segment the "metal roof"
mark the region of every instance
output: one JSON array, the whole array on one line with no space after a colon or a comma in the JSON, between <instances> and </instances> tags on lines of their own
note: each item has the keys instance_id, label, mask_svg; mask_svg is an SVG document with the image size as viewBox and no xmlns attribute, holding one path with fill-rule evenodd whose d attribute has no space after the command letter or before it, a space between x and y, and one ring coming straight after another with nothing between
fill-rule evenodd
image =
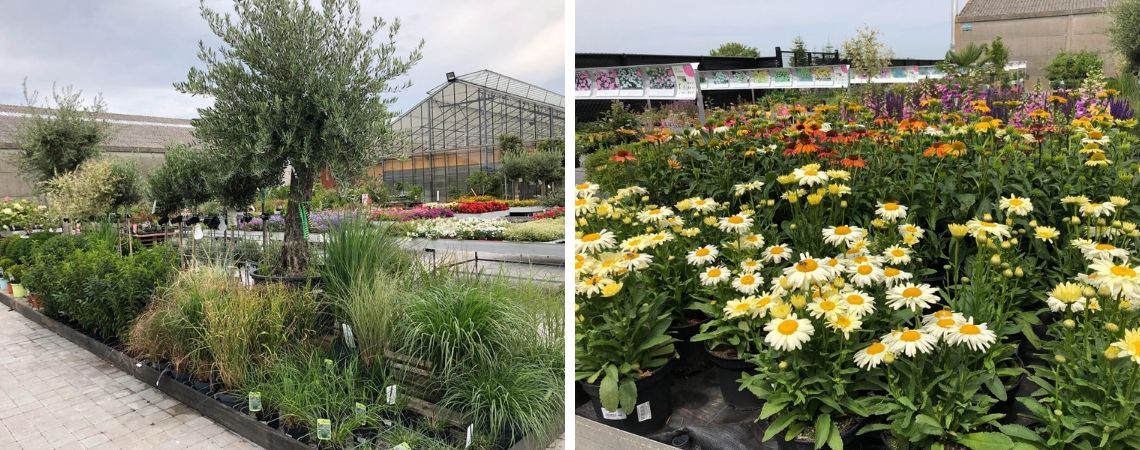
<instances>
[{"instance_id":1,"label":"metal roof","mask_svg":"<svg viewBox=\"0 0 1140 450\"><path fill-rule=\"evenodd\" d=\"M179 143L190 143L194 141L191 120L146 116L104 113L97 116L110 124L110 137L100 146L105 150L112 152L128 151L133 152L162 153L168 145ZM16 134L22 121L37 112L50 115L50 111L39 108L14 105L0 105L0 149L18 149Z\"/></svg>"},{"instance_id":2,"label":"metal roof","mask_svg":"<svg viewBox=\"0 0 1140 450\"><path fill-rule=\"evenodd\" d=\"M976 22L1041 17L1048 17L1081 14L1094 14L1103 12L1117 0L969 0L961 12L957 15L956 22Z\"/></svg>"}]
</instances>

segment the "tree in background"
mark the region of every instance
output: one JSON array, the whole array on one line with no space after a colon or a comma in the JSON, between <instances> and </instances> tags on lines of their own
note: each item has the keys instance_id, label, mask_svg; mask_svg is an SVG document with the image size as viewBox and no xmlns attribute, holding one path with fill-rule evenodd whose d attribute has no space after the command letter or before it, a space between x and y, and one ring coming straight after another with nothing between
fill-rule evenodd
<instances>
[{"instance_id":1,"label":"tree in background","mask_svg":"<svg viewBox=\"0 0 1140 450\"><path fill-rule=\"evenodd\" d=\"M309 252L302 224L318 173L328 168L339 180L350 181L381 160L394 135L390 127L392 94L409 86L408 82L392 85L422 58L422 41L405 57L397 56L398 19L390 24L377 17L365 27L358 0L324 0L318 3L302 0L255 0L235 2L233 14L224 14L201 4L201 14L214 34L224 43L219 50L200 44L199 57L205 67L190 69L186 81L174 85L179 91L213 98L213 105L199 110L200 118L193 121L196 137L206 144L220 171L241 171L260 188L278 185L287 166L291 168L283 250L277 274L299 275L308 272Z\"/></svg>"},{"instance_id":2,"label":"tree in background","mask_svg":"<svg viewBox=\"0 0 1140 450\"><path fill-rule=\"evenodd\" d=\"M1089 51L1059 52L1045 69L1046 75L1053 87L1077 88L1091 73L1099 73L1103 68L1103 62L1096 54Z\"/></svg>"},{"instance_id":3,"label":"tree in background","mask_svg":"<svg viewBox=\"0 0 1140 450\"><path fill-rule=\"evenodd\" d=\"M811 65L807 47L802 37L797 35L793 41L792 58L792 66L797 67L802 67Z\"/></svg>"},{"instance_id":4,"label":"tree in background","mask_svg":"<svg viewBox=\"0 0 1140 450\"><path fill-rule=\"evenodd\" d=\"M59 216L72 218L79 221L91 218L97 219L122 207L129 206L141 200L141 192L136 166L125 161L109 159L93 159L85 162L73 171L57 176L45 182L44 187L49 199L49 208Z\"/></svg>"},{"instance_id":5,"label":"tree in background","mask_svg":"<svg viewBox=\"0 0 1140 450\"><path fill-rule=\"evenodd\" d=\"M728 42L710 51L709 56L727 56L750 57L756 58L760 56L758 49L754 47L747 46L737 42Z\"/></svg>"},{"instance_id":6,"label":"tree in background","mask_svg":"<svg viewBox=\"0 0 1140 450\"><path fill-rule=\"evenodd\" d=\"M147 179L149 197L155 202L155 213L163 216L173 214L185 208L190 208L210 200L210 193L207 185L208 179L207 174L213 172L209 169L206 153L200 149L183 144L176 144L166 149L164 163L151 172Z\"/></svg>"},{"instance_id":7,"label":"tree in background","mask_svg":"<svg viewBox=\"0 0 1140 450\"><path fill-rule=\"evenodd\" d=\"M1009 78L1005 68L1009 61L1009 51L1002 40L1001 36L997 36L988 46L986 59L991 68L991 76L997 85L1004 86L1008 83Z\"/></svg>"},{"instance_id":8,"label":"tree in background","mask_svg":"<svg viewBox=\"0 0 1140 450\"><path fill-rule=\"evenodd\" d=\"M956 50L949 50L945 53L941 68L950 76L955 77L972 77L979 74L984 64L988 62L988 56L989 48L987 44L978 44L971 42Z\"/></svg>"},{"instance_id":9,"label":"tree in background","mask_svg":"<svg viewBox=\"0 0 1140 450\"><path fill-rule=\"evenodd\" d=\"M469 192L462 194L465 195L471 194L474 195L489 195L497 197L501 196L503 187L502 178L494 171L481 170L468 175L466 182Z\"/></svg>"},{"instance_id":10,"label":"tree in background","mask_svg":"<svg viewBox=\"0 0 1140 450\"><path fill-rule=\"evenodd\" d=\"M75 171L82 163L100 154L99 146L110 136L110 124L98 116L107 110L101 96L96 96L88 106L83 103L82 92L68 86L59 91L53 87L51 100L39 108L37 92L29 93L25 82L24 91L27 104L31 110L29 116L21 122L16 131L16 139L19 149L13 162L23 177L36 184L42 184L57 176Z\"/></svg>"},{"instance_id":11,"label":"tree in background","mask_svg":"<svg viewBox=\"0 0 1140 450\"><path fill-rule=\"evenodd\" d=\"M880 39L880 32L876 29L866 26L858 30L857 34L843 43L843 53L849 62L852 71L860 76L868 78L876 76L890 65L890 61L893 56L893 51L886 46Z\"/></svg>"},{"instance_id":12,"label":"tree in background","mask_svg":"<svg viewBox=\"0 0 1140 450\"><path fill-rule=\"evenodd\" d=\"M1119 0L1108 9L1112 21L1108 30L1108 37L1115 50L1122 56L1126 63L1126 68L1122 71L1140 75L1140 34L1140 0Z\"/></svg>"}]
</instances>

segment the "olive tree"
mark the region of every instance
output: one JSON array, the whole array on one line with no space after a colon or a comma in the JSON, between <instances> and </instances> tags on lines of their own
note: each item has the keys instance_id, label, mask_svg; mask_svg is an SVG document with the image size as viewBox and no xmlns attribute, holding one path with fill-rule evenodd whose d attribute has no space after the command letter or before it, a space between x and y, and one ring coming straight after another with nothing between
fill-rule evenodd
<instances>
[{"instance_id":1,"label":"olive tree","mask_svg":"<svg viewBox=\"0 0 1140 450\"><path fill-rule=\"evenodd\" d=\"M216 50L199 43L199 58L205 67L190 69L186 81L175 84L178 91L213 98L213 105L199 110L200 118L193 121L196 136L217 158L219 171L242 171L261 188L279 185L288 167L288 200L285 222L285 239L280 270L283 274L303 274L309 267L308 245L303 235L302 222L318 174L327 168L340 179L350 181L384 157L393 134L391 127L393 94L411 85L407 82L396 83L421 57L422 41L404 57L397 54L398 19L389 23L378 17L365 24L358 0L323 0L318 3L305 0L237 0L232 15L216 11L201 3L201 15L222 43Z\"/></svg>"},{"instance_id":2,"label":"olive tree","mask_svg":"<svg viewBox=\"0 0 1140 450\"><path fill-rule=\"evenodd\" d=\"M849 60L852 72L867 78L879 75L881 71L889 67L894 52L880 40L880 32L876 29L867 26L858 30L856 36L845 41L842 46L843 55Z\"/></svg>"},{"instance_id":3,"label":"olive tree","mask_svg":"<svg viewBox=\"0 0 1140 450\"><path fill-rule=\"evenodd\" d=\"M23 176L30 181L41 185L54 177L74 171L83 163L99 154L99 146L110 136L110 124L99 116L106 110L101 96L96 96L87 106L82 97L82 92L69 86L58 90L53 88L51 99L40 107L36 91L29 93L25 84L24 92L30 114L20 122L15 133L18 151L13 162Z\"/></svg>"}]
</instances>

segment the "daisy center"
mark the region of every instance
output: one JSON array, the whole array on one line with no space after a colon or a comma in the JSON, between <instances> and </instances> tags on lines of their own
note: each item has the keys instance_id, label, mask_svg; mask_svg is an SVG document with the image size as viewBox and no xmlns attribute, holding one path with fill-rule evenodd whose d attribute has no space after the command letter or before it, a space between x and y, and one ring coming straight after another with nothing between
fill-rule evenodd
<instances>
[{"instance_id":1,"label":"daisy center","mask_svg":"<svg viewBox=\"0 0 1140 450\"><path fill-rule=\"evenodd\" d=\"M851 305L860 305L864 304L864 300L861 296L857 295L851 295L846 298L847 303Z\"/></svg>"},{"instance_id":2,"label":"daisy center","mask_svg":"<svg viewBox=\"0 0 1140 450\"><path fill-rule=\"evenodd\" d=\"M806 259L801 261L796 264L796 270L803 273L813 272L818 268L818 264L815 260L811 259Z\"/></svg>"},{"instance_id":3,"label":"daisy center","mask_svg":"<svg viewBox=\"0 0 1140 450\"><path fill-rule=\"evenodd\" d=\"M751 275L746 275L740 278L740 284L745 285L751 285L755 283L755 278Z\"/></svg>"},{"instance_id":4,"label":"daisy center","mask_svg":"<svg viewBox=\"0 0 1140 450\"><path fill-rule=\"evenodd\" d=\"M740 216L732 216L728 218L728 222L732 224L741 224L744 222L744 218Z\"/></svg>"},{"instance_id":5,"label":"daisy center","mask_svg":"<svg viewBox=\"0 0 1140 450\"><path fill-rule=\"evenodd\" d=\"M799 325L798 321L794 320L783 320L777 328L778 332L784 335L791 335L795 333L798 329Z\"/></svg>"},{"instance_id":6,"label":"daisy center","mask_svg":"<svg viewBox=\"0 0 1140 450\"><path fill-rule=\"evenodd\" d=\"M639 239L633 239L627 242L631 246L640 246L641 244L641 240Z\"/></svg>"},{"instance_id":7,"label":"daisy center","mask_svg":"<svg viewBox=\"0 0 1140 450\"><path fill-rule=\"evenodd\" d=\"M1105 243L1099 243L1095 245L1095 249L1104 251L1105 250L1112 250L1116 248L1114 245Z\"/></svg>"},{"instance_id":8,"label":"daisy center","mask_svg":"<svg viewBox=\"0 0 1140 450\"><path fill-rule=\"evenodd\" d=\"M624 255L625 260L634 260L638 259L640 255L637 253L633 252L629 252Z\"/></svg>"},{"instance_id":9,"label":"daisy center","mask_svg":"<svg viewBox=\"0 0 1140 450\"><path fill-rule=\"evenodd\" d=\"M650 215L657 215L661 213L661 210L659 209L653 209L647 212Z\"/></svg>"},{"instance_id":10,"label":"daisy center","mask_svg":"<svg viewBox=\"0 0 1140 450\"><path fill-rule=\"evenodd\" d=\"M712 269L711 269L706 273L708 277L715 278L715 277L719 277L722 273L720 269L714 268Z\"/></svg>"},{"instance_id":11,"label":"daisy center","mask_svg":"<svg viewBox=\"0 0 1140 450\"><path fill-rule=\"evenodd\" d=\"M981 333L981 329L977 325L971 324L963 324L958 331L960 334L969 335L977 335Z\"/></svg>"},{"instance_id":12,"label":"daisy center","mask_svg":"<svg viewBox=\"0 0 1140 450\"><path fill-rule=\"evenodd\" d=\"M915 298L920 296L924 293L921 289L914 287L908 287L902 291L902 296L909 298Z\"/></svg>"},{"instance_id":13,"label":"daisy center","mask_svg":"<svg viewBox=\"0 0 1140 450\"><path fill-rule=\"evenodd\" d=\"M837 305L837 304L831 301L823 301L819 303L819 308L824 311L831 311L836 309Z\"/></svg>"},{"instance_id":14,"label":"daisy center","mask_svg":"<svg viewBox=\"0 0 1140 450\"><path fill-rule=\"evenodd\" d=\"M584 235L583 235L581 239L582 242L593 242L599 240L602 236L598 233L592 233Z\"/></svg>"},{"instance_id":15,"label":"daisy center","mask_svg":"<svg viewBox=\"0 0 1140 450\"><path fill-rule=\"evenodd\" d=\"M876 355L885 351L886 349L886 345L879 342L875 342L868 346L866 350L866 354L871 355Z\"/></svg>"},{"instance_id":16,"label":"daisy center","mask_svg":"<svg viewBox=\"0 0 1140 450\"><path fill-rule=\"evenodd\" d=\"M888 277L893 277L898 275L902 272L898 269L890 267L884 269L884 275Z\"/></svg>"},{"instance_id":17,"label":"daisy center","mask_svg":"<svg viewBox=\"0 0 1140 450\"><path fill-rule=\"evenodd\" d=\"M938 327L944 328L948 328L954 326L956 321L951 318L942 318L944 319L939 319L936 323Z\"/></svg>"},{"instance_id":18,"label":"daisy center","mask_svg":"<svg viewBox=\"0 0 1140 450\"><path fill-rule=\"evenodd\" d=\"M588 188L589 186L589 184L585 183L580 184L576 185L576 189L580 190L584 190Z\"/></svg>"},{"instance_id":19,"label":"daisy center","mask_svg":"<svg viewBox=\"0 0 1140 450\"><path fill-rule=\"evenodd\" d=\"M987 228L991 228L996 226L996 223L987 221L980 221L979 223L981 227Z\"/></svg>"},{"instance_id":20,"label":"daisy center","mask_svg":"<svg viewBox=\"0 0 1140 450\"><path fill-rule=\"evenodd\" d=\"M1117 276L1122 277L1135 277L1137 274L1135 270L1126 266L1115 265L1110 269L1111 273Z\"/></svg>"},{"instance_id":21,"label":"daisy center","mask_svg":"<svg viewBox=\"0 0 1140 450\"><path fill-rule=\"evenodd\" d=\"M912 330L907 330L901 333L900 340L907 342L915 342L921 339L921 335L918 331Z\"/></svg>"},{"instance_id":22,"label":"daisy center","mask_svg":"<svg viewBox=\"0 0 1140 450\"><path fill-rule=\"evenodd\" d=\"M1014 198L1009 200L1009 204L1014 207L1020 206L1024 203L1022 199L1016 198Z\"/></svg>"},{"instance_id":23,"label":"daisy center","mask_svg":"<svg viewBox=\"0 0 1140 450\"><path fill-rule=\"evenodd\" d=\"M783 254L785 250L781 247L774 247L769 250L770 255L771 254L776 255Z\"/></svg>"},{"instance_id":24,"label":"daisy center","mask_svg":"<svg viewBox=\"0 0 1140 450\"><path fill-rule=\"evenodd\" d=\"M883 205L884 210L889 211L893 211L898 210L899 206L898 204L894 202L890 202Z\"/></svg>"},{"instance_id":25,"label":"daisy center","mask_svg":"<svg viewBox=\"0 0 1140 450\"><path fill-rule=\"evenodd\" d=\"M933 315L938 318L947 318L952 317L953 313L953 312L947 309L943 309L934 313Z\"/></svg>"},{"instance_id":26,"label":"daisy center","mask_svg":"<svg viewBox=\"0 0 1140 450\"><path fill-rule=\"evenodd\" d=\"M905 252L903 250L899 249L895 249L891 251L892 256L897 257L901 257L905 256Z\"/></svg>"},{"instance_id":27,"label":"daisy center","mask_svg":"<svg viewBox=\"0 0 1140 450\"><path fill-rule=\"evenodd\" d=\"M751 307L752 306L747 303L742 302L737 304L733 307L733 311L740 312L744 312L748 311Z\"/></svg>"},{"instance_id":28,"label":"daisy center","mask_svg":"<svg viewBox=\"0 0 1140 450\"><path fill-rule=\"evenodd\" d=\"M813 169L808 169L803 172L804 176L806 176L813 177L818 175L818 171Z\"/></svg>"},{"instance_id":29,"label":"daisy center","mask_svg":"<svg viewBox=\"0 0 1140 450\"><path fill-rule=\"evenodd\" d=\"M579 207L584 206L587 204L587 200L585 199L578 199L575 201L575 205Z\"/></svg>"},{"instance_id":30,"label":"daisy center","mask_svg":"<svg viewBox=\"0 0 1140 450\"><path fill-rule=\"evenodd\" d=\"M839 235L847 235L851 233L851 229L849 226L844 225L840 226L839 226L834 229L834 234Z\"/></svg>"},{"instance_id":31,"label":"daisy center","mask_svg":"<svg viewBox=\"0 0 1140 450\"><path fill-rule=\"evenodd\" d=\"M844 328L849 327L851 324L851 319L845 316L841 316L836 319L835 323L837 327Z\"/></svg>"},{"instance_id":32,"label":"daisy center","mask_svg":"<svg viewBox=\"0 0 1140 450\"><path fill-rule=\"evenodd\" d=\"M710 250L706 248L700 248L695 251L695 256L702 257L707 256L710 254Z\"/></svg>"}]
</instances>

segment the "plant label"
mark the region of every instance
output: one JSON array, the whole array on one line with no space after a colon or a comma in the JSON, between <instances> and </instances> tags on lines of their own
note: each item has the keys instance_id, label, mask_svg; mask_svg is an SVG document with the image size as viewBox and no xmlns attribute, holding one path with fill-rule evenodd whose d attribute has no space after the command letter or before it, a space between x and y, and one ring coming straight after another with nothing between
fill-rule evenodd
<instances>
[{"instance_id":1,"label":"plant label","mask_svg":"<svg viewBox=\"0 0 1140 450\"><path fill-rule=\"evenodd\" d=\"M202 239L204 235L203 233L201 224L195 224L194 226L193 239L196 240L200 240Z\"/></svg>"},{"instance_id":2,"label":"plant label","mask_svg":"<svg viewBox=\"0 0 1140 450\"><path fill-rule=\"evenodd\" d=\"M342 325L342 329L346 346L350 349L355 349L356 347L353 331L351 325L344 323Z\"/></svg>"},{"instance_id":3,"label":"plant label","mask_svg":"<svg viewBox=\"0 0 1140 450\"><path fill-rule=\"evenodd\" d=\"M644 402L636 406L636 409L639 422L643 422L652 419L652 415L651 411L650 402Z\"/></svg>"},{"instance_id":4,"label":"plant label","mask_svg":"<svg viewBox=\"0 0 1140 450\"><path fill-rule=\"evenodd\" d=\"M327 419L317 419L317 430L316 435L319 440L331 440L331 420Z\"/></svg>"},{"instance_id":5,"label":"plant label","mask_svg":"<svg viewBox=\"0 0 1140 450\"><path fill-rule=\"evenodd\" d=\"M356 402L354 410L356 415L361 416L367 415L366 414L367 410L366 405L362 404L364 403Z\"/></svg>"},{"instance_id":6,"label":"plant label","mask_svg":"<svg viewBox=\"0 0 1140 450\"><path fill-rule=\"evenodd\" d=\"M611 411L601 407L603 418L607 420L623 420L627 418L627 415L619 409L620 410L615 411Z\"/></svg>"},{"instance_id":7,"label":"plant label","mask_svg":"<svg viewBox=\"0 0 1140 450\"><path fill-rule=\"evenodd\" d=\"M394 449L391 450L411 450L411 449L410 445L405 442L403 442L392 448Z\"/></svg>"},{"instance_id":8,"label":"plant label","mask_svg":"<svg viewBox=\"0 0 1140 450\"><path fill-rule=\"evenodd\" d=\"M397 386L393 384L386 387L385 390L385 395L387 404L392 405L396 404L397 390Z\"/></svg>"},{"instance_id":9,"label":"plant label","mask_svg":"<svg viewBox=\"0 0 1140 450\"><path fill-rule=\"evenodd\" d=\"M466 429L466 440L465 448L467 448L471 446L473 438L473 424L470 424Z\"/></svg>"},{"instance_id":10,"label":"plant label","mask_svg":"<svg viewBox=\"0 0 1140 450\"><path fill-rule=\"evenodd\" d=\"M248 399L249 411L254 412L258 412L262 410L262 402L261 393L256 391L248 393Z\"/></svg>"}]
</instances>

